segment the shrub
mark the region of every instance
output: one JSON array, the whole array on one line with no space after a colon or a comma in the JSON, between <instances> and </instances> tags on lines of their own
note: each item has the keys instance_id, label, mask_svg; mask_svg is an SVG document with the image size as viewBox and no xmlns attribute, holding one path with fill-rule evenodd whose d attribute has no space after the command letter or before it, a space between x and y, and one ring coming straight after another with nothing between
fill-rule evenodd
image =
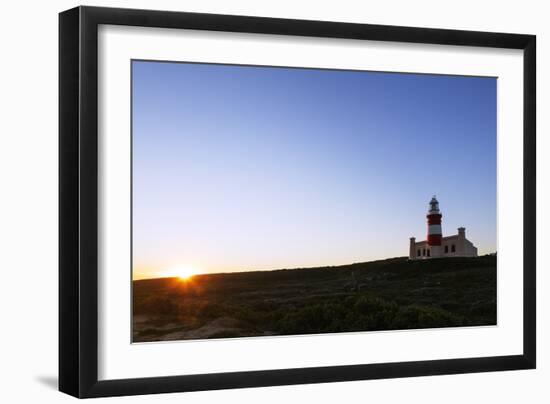
<instances>
[{"instance_id":1,"label":"shrub","mask_svg":"<svg viewBox=\"0 0 550 404\"><path fill-rule=\"evenodd\" d=\"M171 299L164 297L150 297L145 299L134 304L133 310L135 314L145 314L160 315L177 314L180 306Z\"/></svg>"}]
</instances>

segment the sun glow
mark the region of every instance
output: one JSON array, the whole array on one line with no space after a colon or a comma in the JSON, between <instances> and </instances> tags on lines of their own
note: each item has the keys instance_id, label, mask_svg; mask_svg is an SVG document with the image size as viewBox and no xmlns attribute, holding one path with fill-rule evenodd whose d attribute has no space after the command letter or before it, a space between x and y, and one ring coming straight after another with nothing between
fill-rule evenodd
<instances>
[{"instance_id":1,"label":"sun glow","mask_svg":"<svg viewBox=\"0 0 550 404\"><path fill-rule=\"evenodd\" d=\"M178 267L174 267L167 270L163 272L163 277L176 277L183 281L189 280L195 275L199 274L200 270L197 268L189 266L180 266Z\"/></svg>"}]
</instances>

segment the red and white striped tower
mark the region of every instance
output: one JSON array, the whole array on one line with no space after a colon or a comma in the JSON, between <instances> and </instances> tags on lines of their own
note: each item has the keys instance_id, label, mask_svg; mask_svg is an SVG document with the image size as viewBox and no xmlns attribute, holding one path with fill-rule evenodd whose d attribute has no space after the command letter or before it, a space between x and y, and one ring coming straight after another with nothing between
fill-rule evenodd
<instances>
[{"instance_id":1,"label":"red and white striped tower","mask_svg":"<svg viewBox=\"0 0 550 404\"><path fill-rule=\"evenodd\" d=\"M428 229L427 240L430 252L430 257L438 257L442 256L442 249L441 245L442 241L442 232L441 221L442 215L439 209L439 203L434 195L430 202L430 208L427 215Z\"/></svg>"}]
</instances>

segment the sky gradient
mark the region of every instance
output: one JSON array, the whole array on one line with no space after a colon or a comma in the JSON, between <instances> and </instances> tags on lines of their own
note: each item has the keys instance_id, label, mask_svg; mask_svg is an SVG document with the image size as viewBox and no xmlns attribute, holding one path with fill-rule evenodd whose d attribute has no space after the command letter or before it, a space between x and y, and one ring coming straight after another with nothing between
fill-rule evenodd
<instances>
[{"instance_id":1,"label":"sky gradient","mask_svg":"<svg viewBox=\"0 0 550 404\"><path fill-rule=\"evenodd\" d=\"M443 236L452 235L460 225L466 227L466 237L478 247L480 255L496 251L496 78L490 78L286 68L132 61L133 190L133 279L167 276L173 268L192 268L201 273L338 265L408 255L409 237L425 240L427 202L436 194L443 214Z\"/></svg>"}]
</instances>

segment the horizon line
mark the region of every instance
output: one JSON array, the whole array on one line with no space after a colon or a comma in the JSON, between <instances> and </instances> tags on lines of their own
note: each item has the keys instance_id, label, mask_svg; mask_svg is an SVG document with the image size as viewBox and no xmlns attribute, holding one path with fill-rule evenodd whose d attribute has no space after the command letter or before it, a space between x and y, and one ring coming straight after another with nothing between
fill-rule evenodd
<instances>
[{"instance_id":1,"label":"horizon line","mask_svg":"<svg viewBox=\"0 0 550 404\"><path fill-rule=\"evenodd\" d=\"M382 258L369 261L362 261L344 264L320 266L304 267L293 267L269 269L239 270L235 271L215 272L208 272L194 274L188 277L190 278L198 276L211 275L244 274L242 273L272 272L281 271L302 270L315 269L334 268L350 266L361 264L400 259L405 259L409 260L408 256L396 256L394 257ZM432 261L432 260L445 259L445 260L459 258L477 258L487 256L497 255L497 251L480 255L473 257L463 257L459 256L447 257L438 257L422 260L414 260L415 262ZM149 277L137 278L132 278L132 282L145 280L168 279L177 279L182 277L175 275L168 276Z\"/></svg>"}]
</instances>

